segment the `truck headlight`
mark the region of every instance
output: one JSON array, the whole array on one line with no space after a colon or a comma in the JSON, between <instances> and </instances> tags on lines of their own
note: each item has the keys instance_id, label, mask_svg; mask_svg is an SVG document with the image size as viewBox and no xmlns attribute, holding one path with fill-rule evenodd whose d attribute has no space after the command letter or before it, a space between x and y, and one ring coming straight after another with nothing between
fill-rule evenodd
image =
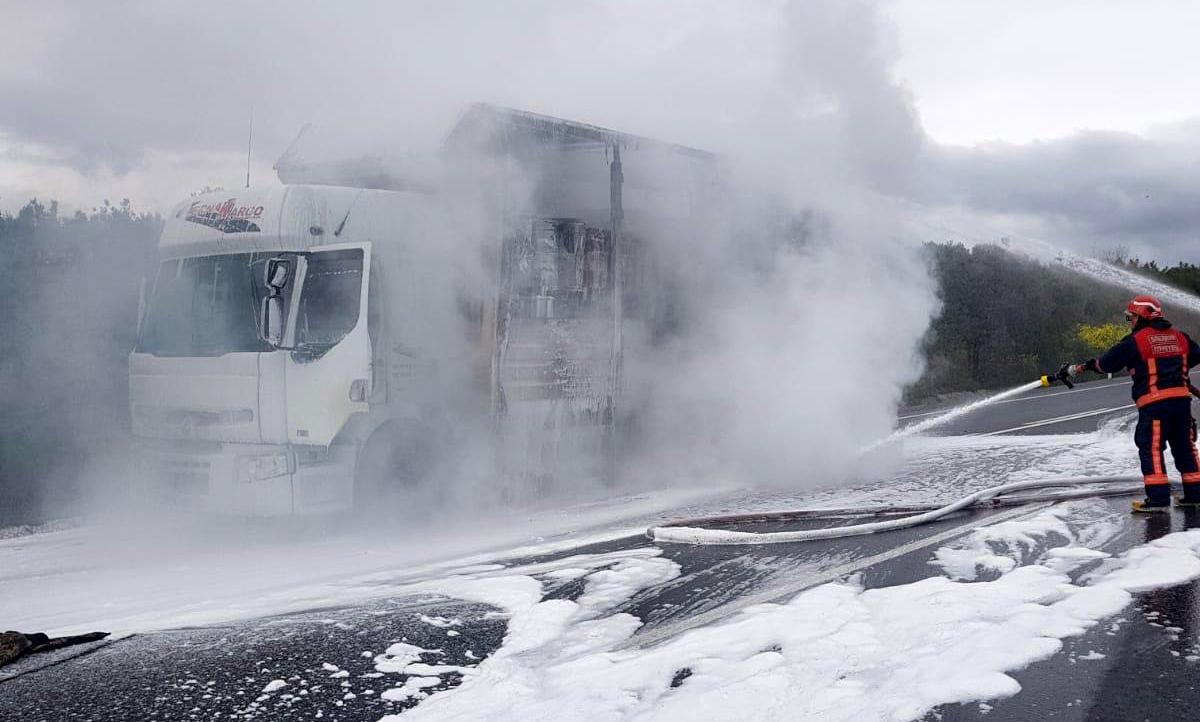
<instances>
[{"instance_id":1,"label":"truck headlight","mask_svg":"<svg viewBox=\"0 0 1200 722\"><path fill-rule=\"evenodd\" d=\"M329 460L329 448L325 446L315 445L295 445L291 447L294 454L297 466L308 466L322 464Z\"/></svg>"},{"instance_id":2,"label":"truck headlight","mask_svg":"<svg viewBox=\"0 0 1200 722\"><path fill-rule=\"evenodd\" d=\"M237 466L237 480L242 483L250 483L256 481L269 479L290 474L292 470L289 454L285 451L238 457Z\"/></svg>"}]
</instances>

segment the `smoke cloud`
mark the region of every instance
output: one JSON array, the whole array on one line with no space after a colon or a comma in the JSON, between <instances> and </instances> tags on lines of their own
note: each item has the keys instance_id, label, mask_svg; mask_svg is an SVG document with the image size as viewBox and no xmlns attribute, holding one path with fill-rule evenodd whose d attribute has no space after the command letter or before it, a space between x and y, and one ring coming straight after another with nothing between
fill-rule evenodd
<instances>
[{"instance_id":1,"label":"smoke cloud","mask_svg":"<svg viewBox=\"0 0 1200 722\"><path fill-rule=\"evenodd\" d=\"M761 49L753 73L743 66L733 83L707 88L713 99L729 92L741 96L738 105L695 113L685 108L616 103L601 114L617 129L654 129L662 140L691 142L726 154L722 184L681 207L662 206L631 220L628 231L642 241L671 314L669 330L628 325L624 410L630 425L622 472L627 480L703 484L716 480L793 487L827 486L883 469L857 452L891 430L902 389L918 378L924 366L917 345L938 305L933 287L893 205L880 201L879 193L909 187L927 146L908 93L889 77L894 54L888 29L870 3L806 3L777 8L756 5L735 20L710 11L671 38L671 64L680 52L692 63L693 42L718 47L753 41ZM682 190L687 181L650 153L627 156L626 178L649 177L659 185ZM462 246L466 237L494 243L483 227L479 236L460 234L434 246L455 249L455 257L479 257L481 249ZM627 77L629 95L675 94L631 75ZM557 106L590 104L570 83L564 83ZM524 177L517 187L535 187L542 179ZM582 472L567 485L595 483ZM637 204L637 185L630 184L626 199ZM616 76L623 60L612 58ZM716 23L733 22L732 33ZM589 468L583 460L566 468ZM694 75L679 68L681 81Z\"/></svg>"},{"instance_id":2,"label":"smoke cloud","mask_svg":"<svg viewBox=\"0 0 1200 722\"><path fill-rule=\"evenodd\" d=\"M15 161L54 159L56 179L92 179L124 190L140 203L164 207L203 185L241 186L247 125L253 113L255 185L275 183L267 164L282 154L304 122L335 129L336 144L319 149L328 158L404 164L437 148L467 103L484 100L708 150L723 157L720 185L658 216L631 181L626 198L645 207L629 221L672 300L667 330L631 323L627 329L625 408L631 418L624 478L633 483L703 484L713 479L801 487L833 484L866 472L856 451L891 430L902 389L922 372L918 343L938 305L935 291L894 207L880 198L913 188L930 151L911 98L891 75L896 52L892 29L871 2L638 3L526 1L508 4L270 4L205 8L170 3L144 7L81 8L50 3L42 15L17 18L24 49L41 67L38 83L19 73L0 71L2 152ZM519 205L541 182L520 168L488 166L437 170L429 214L412 220L413 262L428 270L426 291L393 302L422 304L430 313L416 331L425 347L440 349L440 379L424 390L433 404L466 409L462 379L474 371L469 335L457 313L464 293L488 285L487 249L495 243L497 207ZM458 480L463 498L487 486L495 464L484 443L490 428L459 429L437 452L438 474ZM672 168L636 152L627 159L627 172L671 185ZM478 195L479 175L499 179L504 199Z\"/></svg>"}]
</instances>

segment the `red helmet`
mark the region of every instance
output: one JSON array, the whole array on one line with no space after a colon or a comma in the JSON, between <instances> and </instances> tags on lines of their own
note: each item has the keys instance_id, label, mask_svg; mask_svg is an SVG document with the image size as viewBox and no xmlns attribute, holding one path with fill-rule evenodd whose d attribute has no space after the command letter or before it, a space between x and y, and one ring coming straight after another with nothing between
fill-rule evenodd
<instances>
[{"instance_id":1,"label":"red helmet","mask_svg":"<svg viewBox=\"0 0 1200 722\"><path fill-rule=\"evenodd\" d=\"M1130 319L1134 316L1150 321L1163 318L1161 303L1154 297L1147 295L1139 295L1132 299L1128 304L1126 310L1126 317Z\"/></svg>"}]
</instances>

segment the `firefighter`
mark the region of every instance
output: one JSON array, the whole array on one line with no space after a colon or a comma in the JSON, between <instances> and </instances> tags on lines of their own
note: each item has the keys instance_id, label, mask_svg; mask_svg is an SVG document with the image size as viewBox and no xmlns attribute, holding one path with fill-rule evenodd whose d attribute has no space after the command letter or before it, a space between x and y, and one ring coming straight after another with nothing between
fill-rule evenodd
<instances>
[{"instance_id":1,"label":"firefighter","mask_svg":"<svg viewBox=\"0 0 1200 722\"><path fill-rule=\"evenodd\" d=\"M1160 302L1152 296L1140 295L1129 301L1124 315L1132 331L1100 357L1065 367L1069 375L1076 376L1087 370L1103 374L1129 369L1132 377L1132 396L1139 411L1135 434L1145 486L1145 500L1132 502L1133 512L1160 512L1168 510L1171 504L1170 488L1164 465L1163 450L1169 444L1177 470L1182 474L1183 492L1175 501L1181 506L1200 506L1200 460L1196 446L1196 425L1191 413L1191 397L1194 391L1189 379L1189 369L1200 363L1200 346L1186 334L1176 329L1164 318Z\"/></svg>"}]
</instances>

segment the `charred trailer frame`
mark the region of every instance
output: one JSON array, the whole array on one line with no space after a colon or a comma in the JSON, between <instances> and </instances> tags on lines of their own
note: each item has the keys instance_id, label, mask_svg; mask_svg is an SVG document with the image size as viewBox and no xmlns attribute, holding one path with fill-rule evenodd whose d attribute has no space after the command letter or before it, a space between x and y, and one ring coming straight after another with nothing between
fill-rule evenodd
<instances>
[{"instance_id":1,"label":"charred trailer frame","mask_svg":"<svg viewBox=\"0 0 1200 722\"><path fill-rule=\"evenodd\" d=\"M461 303L447 311L473 330L473 407L499 440L501 469L518 477L549 480L559 472L606 477L616 454L613 430L622 424L622 378L629 321L654 325L657 306L646 243L701 199L693 192L679 204L663 188L695 175L702 193L721 170L717 156L584 124L480 104L468 110L444 141L432 181L419 164L374 154L314 162L306 150L306 128L275 165L284 188L218 194L182 204L166 226L160 248L169 270L147 307L153 325L179 272L204 271L208 301L225 300L223 322L245 325L240 318L270 290L273 335L255 342L252 319L248 339L232 352L190 353L180 347L165 353L141 341L131 360L131 404L136 434L146 437L150 459L185 505L256 515L318 513L343 509L367 497L363 470L376 467L401 480L419 478L433 435L456 422L439 418L439 399L430 393L440 350L412 343L411 323L431 323L420 317L430 274L410 251L424 239L412 224L421 212L451 213L435 181L448 167L492 198L485 266L494 270L487 288L464 289ZM247 268L258 272L287 264L276 292L244 279ZM482 167L515 169L529 191L517 197L507 176L473 175ZM315 339L315 323L339 330L315 351L300 342ZM580 458L596 467L579 469Z\"/></svg>"}]
</instances>

